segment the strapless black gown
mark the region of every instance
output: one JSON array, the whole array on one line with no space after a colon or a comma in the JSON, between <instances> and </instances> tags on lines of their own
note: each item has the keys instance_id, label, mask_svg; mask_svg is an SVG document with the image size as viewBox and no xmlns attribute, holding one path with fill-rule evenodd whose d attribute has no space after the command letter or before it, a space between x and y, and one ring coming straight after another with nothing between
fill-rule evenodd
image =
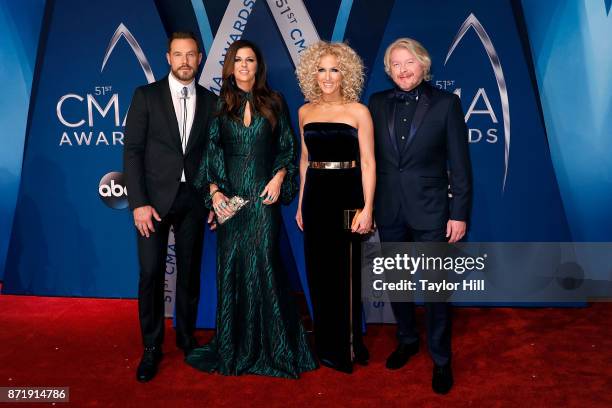
<instances>
[{"instance_id":1,"label":"strapless black gown","mask_svg":"<svg viewBox=\"0 0 612 408\"><path fill-rule=\"evenodd\" d=\"M304 231L305 258L312 303L316 352L322 363L338 367L343 371L350 371L356 354L363 357L365 350L362 338L361 282L360 267L361 235L344 230L344 210L363 208L364 203L360 167L346 169L321 169L307 168L302 204ZM358 130L345 123L316 122L304 125L304 138L311 161L325 162L359 161Z\"/></svg>"}]
</instances>

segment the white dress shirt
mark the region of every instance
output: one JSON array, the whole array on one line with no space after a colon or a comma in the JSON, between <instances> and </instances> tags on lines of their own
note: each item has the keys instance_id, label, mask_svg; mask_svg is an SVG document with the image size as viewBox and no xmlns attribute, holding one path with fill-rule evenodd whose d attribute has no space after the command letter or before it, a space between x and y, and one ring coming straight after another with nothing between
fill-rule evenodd
<instances>
[{"instance_id":1,"label":"white dress shirt","mask_svg":"<svg viewBox=\"0 0 612 408\"><path fill-rule=\"evenodd\" d=\"M187 86L183 84L170 72L168 79L171 94L182 143L183 154L185 152L194 118L196 102L196 94L195 79L190 82ZM185 86L187 88L186 111L186 126L184 126L184 111L184 101L182 95L182 90ZM185 182L186 180L185 174L183 169L180 181ZM185 134L183 134L183 129L186 128Z\"/></svg>"}]
</instances>

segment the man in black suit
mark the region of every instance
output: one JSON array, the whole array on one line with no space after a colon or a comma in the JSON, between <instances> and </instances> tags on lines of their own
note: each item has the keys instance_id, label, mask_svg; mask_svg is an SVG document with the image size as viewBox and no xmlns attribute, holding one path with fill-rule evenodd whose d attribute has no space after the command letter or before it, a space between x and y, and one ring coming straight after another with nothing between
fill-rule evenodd
<instances>
[{"instance_id":1,"label":"man in black suit","mask_svg":"<svg viewBox=\"0 0 612 408\"><path fill-rule=\"evenodd\" d=\"M176 344L187 354L198 345L194 336L200 286L200 271L206 211L203 198L193 185L206 144L209 121L215 109L216 96L196 83L195 78L202 57L196 37L191 33L177 32L169 38L167 58L171 71L164 79L135 89L125 128L124 169L130 208L133 214L137 234L140 269L138 294L139 316L144 352L137 370L137 379L142 382L150 381L156 374L162 355L161 347L164 335L164 284L169 228L173 226L176 245L177 280L176 297Z\"/></svg>"},{"instance_id":2,"label":"man in black suit","mask_svg":"<svg viewBox=\"0 0 612 408\"><path fill-rule=\"evenodd\" d=\"M471 169L468 145L468 135L459 98L455 95L430 86L425 80L430 79L431 60L427 51L415 40L401 37L387 48L384 59L386 71L395 84L395 88L371 95L369 106L375 127L375 142L377 169L377 182L375 200L375 218L382 242L457 242L465 235L471 200ZM436 393L446 394L453 384L451 365L451 317L448 303L426 302L426 311L428 346L434 365L432 386ZM419 349L419 337L415 327L414 303L392 302L392 308L398 324L398 347L389 357L386 364L388 369L400 369ZM452 196L449 200L449 183Z\"/></svg>"}]
</instances>

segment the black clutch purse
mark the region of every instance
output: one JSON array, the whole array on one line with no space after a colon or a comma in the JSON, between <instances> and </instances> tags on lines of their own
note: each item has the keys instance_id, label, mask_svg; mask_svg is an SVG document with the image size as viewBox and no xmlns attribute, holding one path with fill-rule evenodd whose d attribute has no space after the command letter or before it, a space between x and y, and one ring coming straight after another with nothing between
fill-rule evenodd
<instances>
[{"instance_id":1,"label":"black clutch purse","mask_svg":"<svg viewBox=\"0 0 612 408\"><path fill-rule=\"evenodd\" d=\"M353 222L356 216L360 214L361 210L362 209L347 209L349 210L344 210L344 221L343 225L345 230L351 231Z\"/></svg>"}]
</instances>

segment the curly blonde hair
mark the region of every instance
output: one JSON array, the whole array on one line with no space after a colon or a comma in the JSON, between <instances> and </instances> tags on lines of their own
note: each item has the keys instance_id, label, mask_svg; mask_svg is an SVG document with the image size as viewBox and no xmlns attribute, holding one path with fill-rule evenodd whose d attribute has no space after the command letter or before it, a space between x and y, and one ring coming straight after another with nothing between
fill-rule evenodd
<instances>
[{"instance_id":1,"label":"curly blonde hair","mask_svg":"<svg viewBox=\"0 0 612 408\"><path fill-rule=\"evenodd\" d=\"M316 102L321 98L322 92L317 81L317 73L319 61L323 56L332 55L336 57L338 62L338 68L342 76L340 88L342 97L344 102L354 102L358 101L364 84L364 69L362 60L352 48L346 44L337 42L333 43L324 41L320 41L311 45L301 53L300 61L296 69L296 75L302 92L306 100L312 102Z\"/></svg>"}]
</instances>

